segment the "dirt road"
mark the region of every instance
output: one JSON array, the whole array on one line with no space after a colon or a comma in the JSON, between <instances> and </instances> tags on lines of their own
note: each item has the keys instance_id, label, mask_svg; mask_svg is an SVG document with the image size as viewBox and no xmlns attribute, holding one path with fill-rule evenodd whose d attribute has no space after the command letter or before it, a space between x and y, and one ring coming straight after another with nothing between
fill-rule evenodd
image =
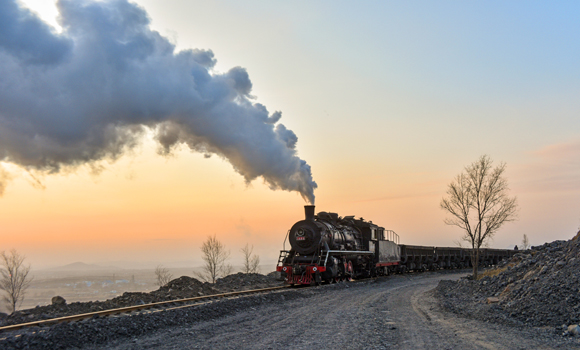
<instances>
[{"instance_id":1,"label":"dirt road","mask_svg":"<svg viewBox=\"0 0 580 350\"><path fill-rule=\"evenodd\" d=\"M337 349L538 349L571 348L574 344L548 330L533 328L513 328L460 318L441 309L430 291L442 279L459 279L461 274L430 273L417 275L400 275L369 281L326 286L305 290L309 297L266 303L210 321L197 322L192 325L162 329L150 335L136 338L112 340L106 347L115 349Z\"/></svg>"}]
</instances>

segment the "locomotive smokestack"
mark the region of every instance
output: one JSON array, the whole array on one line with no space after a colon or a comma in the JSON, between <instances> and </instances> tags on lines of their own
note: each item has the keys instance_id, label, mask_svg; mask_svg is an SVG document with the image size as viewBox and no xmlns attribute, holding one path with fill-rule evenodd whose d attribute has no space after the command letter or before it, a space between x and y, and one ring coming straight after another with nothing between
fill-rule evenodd
<instances>
[{"instance_id":1,"label":"locomotive smokestack","mask_svg":"<svg viewBox=\"0 0 580 350\"><path fill-rule=\"evenodd\" d=\"M304 206L305 212L305 219L308 220L314 220L315 205L306 205Z\"/></svg>"}]
</instances>

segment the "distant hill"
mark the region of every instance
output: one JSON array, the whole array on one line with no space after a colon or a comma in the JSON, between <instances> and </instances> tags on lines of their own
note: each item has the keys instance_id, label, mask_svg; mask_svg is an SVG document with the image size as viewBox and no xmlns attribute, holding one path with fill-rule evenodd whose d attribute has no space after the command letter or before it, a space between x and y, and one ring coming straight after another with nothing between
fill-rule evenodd
<instances>
[{"instance_id":1,"label":"distant hill","mask_svg":"<svg viewBox=\"0 0 580 350\"><path fill-rule=\"evenodd\" d=\"M88 271L105 270L118 269L118 267L107 266L103 266L92 264L88 264L81 262L73 262L75 263L68 264L63 266L51 268L48 270L55 271Z\"/></svg>"}]
</instances>

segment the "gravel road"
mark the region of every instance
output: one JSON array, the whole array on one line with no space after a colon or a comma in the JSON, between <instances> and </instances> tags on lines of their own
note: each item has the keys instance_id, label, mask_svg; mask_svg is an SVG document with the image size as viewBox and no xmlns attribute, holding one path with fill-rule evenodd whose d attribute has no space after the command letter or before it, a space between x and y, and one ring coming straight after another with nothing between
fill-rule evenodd
<instances>
[{"instance_id":1,"label":"gravel road","mask_svg":"<svg viewBox=\"0 0 580 350\"><path fill-rule=\"evenodd\" d=\"M112 349L277 349L285 348L298 349L509 349L580 349L580 344L576 338L558 336L550 329L525 327L515 328L462 318L443 310L431 289L442 279L459 279L463 274L435 273L413 275L399 275L374 280L294 290L290 296L286 291L277 298L271 296L258 303L252 303L246 308L204 321L198 321L181 326L163 327L152 333L135 337L128 336L109 338L106 347ZM104 348L100 345L83 348L89 350Z\"/></svg>"}]
</instances>

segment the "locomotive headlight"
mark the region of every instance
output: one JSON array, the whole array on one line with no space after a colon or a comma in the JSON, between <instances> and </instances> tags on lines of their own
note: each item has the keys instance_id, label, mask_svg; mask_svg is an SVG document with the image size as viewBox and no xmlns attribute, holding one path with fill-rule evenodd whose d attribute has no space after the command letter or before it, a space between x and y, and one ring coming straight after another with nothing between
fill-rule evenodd
<instances>
[{"instance_id":1,"label":"locomotive headlight","mask_svg":"<svg viewBox=\"0 0 580 350\"><path fill-rule=\"evenodd\" d=\"M304 229L300 228L301 229L298 229L296 234L298 235L296 236L304 236L305 234L305 233Z\"/></svg>"},{"instance_id":2,"label":"locomotive headlight","mask_svg":"<svg viewBox=\"0 0 580 350\"><path fill-rule=\"evenodd\" d=\"M317 267L313 267L312 271L313 270L315 272L318 270Z\"/></svg>"}]
</instances>

